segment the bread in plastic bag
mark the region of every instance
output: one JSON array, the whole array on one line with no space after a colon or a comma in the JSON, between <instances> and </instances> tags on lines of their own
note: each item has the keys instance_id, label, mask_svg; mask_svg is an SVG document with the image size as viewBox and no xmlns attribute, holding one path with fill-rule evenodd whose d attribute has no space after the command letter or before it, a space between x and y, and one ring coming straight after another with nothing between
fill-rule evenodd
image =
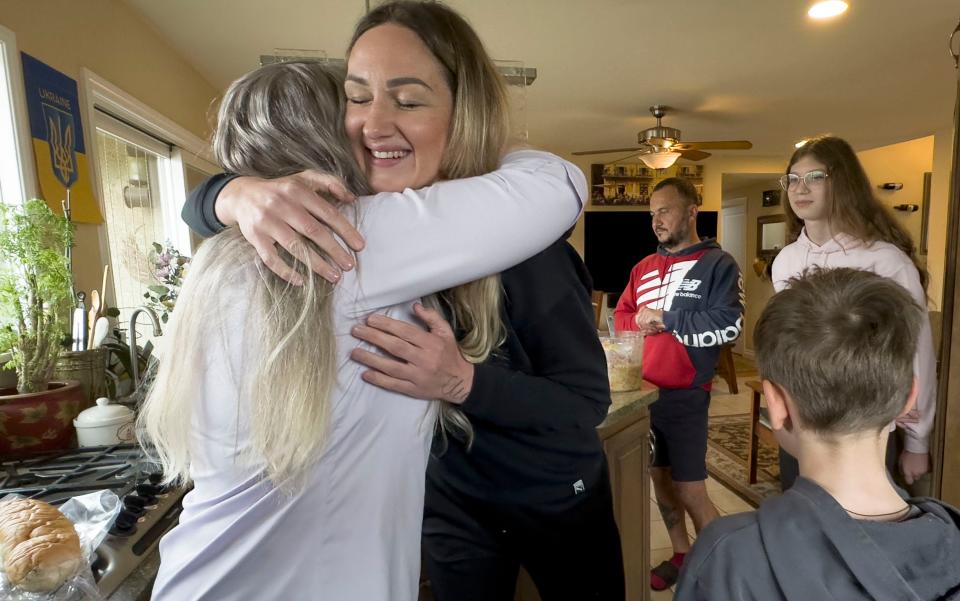
<instances>
[{"instance_id":1,"label":"bread in plastic bag","mask_svg":"<svg viewBox=\"0 0 960 601\"><path fill-rule=\"evenodd\" d=\"M41 593L25 591L11 584L0 566L0 600L9 601L103 601L92 573L91 566L95 558L95 551L105 538L121 508L120 498L111 490L103 490L71 498L59 507L60 512L72 522L79 538L82 558L79 569L54 591ZM0 504L24 496L13 494L0 498Z\"/></svg>"}]
</instances>

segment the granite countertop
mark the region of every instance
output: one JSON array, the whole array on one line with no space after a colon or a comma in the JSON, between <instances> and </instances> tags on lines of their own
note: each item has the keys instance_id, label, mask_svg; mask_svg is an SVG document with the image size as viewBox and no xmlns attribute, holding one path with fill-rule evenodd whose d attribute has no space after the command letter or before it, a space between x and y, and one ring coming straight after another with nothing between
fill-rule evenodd
<instances>
[{"instance_id":1,"label":"granite countertop","mask_svg":"<svg viewBox=\"0 0 960 601\"><path fill-rule=\"evenodd\" d=\"M137 567L106 600L108 601L149 601L156 576L159 569L160 561L159 548L155 549L147 554Z\"/></svg>"},{"instance_id":2,"label":"granite countertop","mask_svg":"<svg viewBox=\"0 0 960 601\"><path fill-rule=\"evenodd\" d=\"M611 393L611 402L607 416L597 428L603 430L609 428L632 416L639 411L644 410L657 400L658 390L645 383L640 389L632 391Z\"/></svg>"}]
</instances>

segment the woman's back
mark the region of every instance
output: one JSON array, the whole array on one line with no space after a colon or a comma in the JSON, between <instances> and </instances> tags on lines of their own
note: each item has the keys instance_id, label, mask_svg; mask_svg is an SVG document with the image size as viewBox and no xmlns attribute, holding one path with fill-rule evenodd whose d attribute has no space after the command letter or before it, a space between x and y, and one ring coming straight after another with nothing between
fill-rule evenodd
<instances>
[{"instance_id":1,"label":"woman's back","mask_svg":"<svg viewBox=\"0 0 960 601\"><path fill-rule=\"evenodd\" d=\"M197 388L191 442L195 452L191 468L195 487L185 498L179 525L160 542L163 561L154 594L157 599L230 599L246 591L269 590L272 598L293 599L330 595L340 598L369 599L406 598L402 591L415 592L420 553L406 541L418 540L423 499L423 480L435 415L435 405L366 385L360 378L362 366L349 360L349 352L355 345L349 330L359 322L352 314L349 286L338 288L334 298L334 324L337 340L337 384L330 398L330 416L327 443L321 458L308 470L303 487L290 496L263 477L264 464L243 462L250 445L248 398L237 384L262 356L255 349L257 319L250 319L250 291L258 274L250 273L250 281L225 285L221 298L223 321L212 325L205 346L203 375ZM388 307L385 314L412 322L410 303Z\"/></svg>"},{"instance_id":2,"label":"woman's back","mask_svg":"<svg viewBox=\"0 0 960 601\"><path fill-rule=\"evenodd\" d=\"M182 295L179 303L204 303L205 314L215 317L202 325L192 344L198 345L196 387L191 399L190 458L194 489L186 496L180 524L161 541L162 564L154 592L154 599L313 598L318 594L340 599L416 599L425 468L433 432L436 405L370 386L360 379L365 367L348 359L357 343L350 331L373 311L413 323L412 302L423 295L505 269L544 248L574 222L586 193L583 175L572 165L545 153L524 151L508 155L499 171L481 177L438 184L426 189L361 198L359 227L369 242L357 270L346 272L333 294L331 319L335 342L336 383L328 399L329 417L323 454L306 469L302 486L289 495L264 477L268 467L252 446L255 402L245 381L271 349L262 349L263 313L252 303L261 275L252 261L235 270L238 276L211 280L196 269L190 275L213 291L199 298ZM236 231L219 234L239 238ZM237 261L228 254L221 261Z\"/></svg>"}]
</instances>

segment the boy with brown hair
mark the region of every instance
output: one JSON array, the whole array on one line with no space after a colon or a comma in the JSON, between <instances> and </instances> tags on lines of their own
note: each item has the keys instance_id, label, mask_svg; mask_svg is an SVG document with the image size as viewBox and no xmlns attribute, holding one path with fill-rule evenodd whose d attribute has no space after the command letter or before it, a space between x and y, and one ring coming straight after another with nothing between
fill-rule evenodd
<instances>
[{"instance_id":1,"label":"boy with brown hair","mask_svg":"<svg viewBox=\"0 0 960 601\"><path fill-rule=\"evenodd\" d=\"M817 270L795 279L767 305L756 327L757 357L771 424L780 445L799 459L800 477L789 491L764 503L757 511L720 518L702 531L684 567L675 599L681 601L708 599L828 599L927 600L960 598L960 513L954 508L930 498L909 498L892 484L884 463L889 423L912 407L917 397L913 358L924 313L904 289L892 281L869 272L850 269Z\"/></svg>"}]
</instances>

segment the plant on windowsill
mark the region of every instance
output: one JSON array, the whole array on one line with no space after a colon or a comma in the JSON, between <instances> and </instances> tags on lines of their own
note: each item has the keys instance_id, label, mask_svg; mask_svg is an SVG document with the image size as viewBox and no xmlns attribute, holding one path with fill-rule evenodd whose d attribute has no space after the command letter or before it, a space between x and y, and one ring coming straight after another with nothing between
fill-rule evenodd
<instances>
[{"instance_id":1,"label":"plant on windowsill","mask_svg":"<svg viewBox=\"0 0 960 601\"><path fill-rule=\"evenodd\" d=\"M72 278L66 252L73 242L73 229L68 220L53 213L44 201L33 199L18 207L0 205L0 347L11 349L12 358L7 367L16 368L18 389L0 391L0 454L60 448L70 445L73 435L72 420L76 415L84 398L78 381L50 382L51 374L64 346L67 319L72 299Z\"/></svg>"},{"instance_id":2,"label":"plant on windowsill","mask_svg":"<svg viewBox=\"0 0 960 601\"><path fill-rule=\"evenodd\" d=\"M148 287L148 291L143 295L147 302L147 306L151 307L158 315L162 323L166 324L174 307L191 258L181 254L169 240L164 245L154 242L151 257L153 276L157 283Z\"/></svg>"}]
</instances>

